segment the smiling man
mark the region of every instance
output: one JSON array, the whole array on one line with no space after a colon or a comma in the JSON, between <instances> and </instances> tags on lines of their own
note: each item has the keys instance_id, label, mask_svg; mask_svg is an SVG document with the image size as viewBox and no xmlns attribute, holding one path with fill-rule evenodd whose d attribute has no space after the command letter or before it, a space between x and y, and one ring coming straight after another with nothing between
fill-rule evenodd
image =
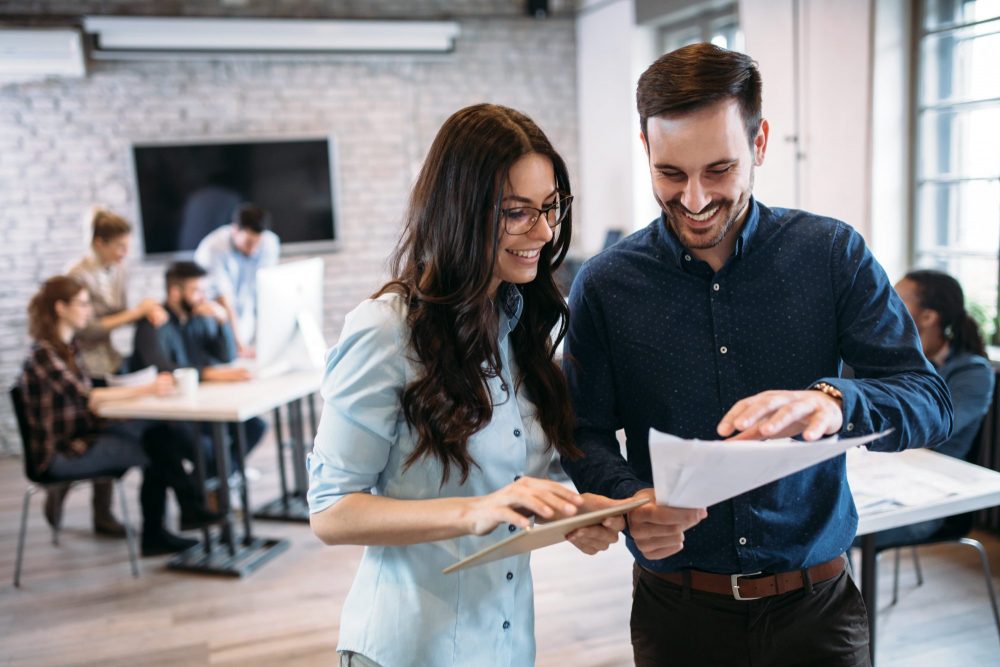
<instances>
[{"instance_id":1,"label":"smiling man","mask_svg":"<svg viewBox=\"0 0 1000 667\"><path fill-rule=\"evenodd\" d=\"M573 285L564 363L577 416L576 443L586 457L563 463L579 490L616 498L653 497L648 441L649 428L700 439L848 436L895 430L872 447L889 451L940 444L949 434L953 420L949 391L924 358L912 319L860 236L846 223L802 211L766 207L752 196L755 169L763 164L770 130L761 113L761 78L754 62L744 55L701 43L669 53L652 64L638 81L637 103L654 195L663 212L656 221L585 263ZM844 553L854 537L858 521L841 456L706 509L645 506L628 514L627 544L636 558L631 626L635 665L782 665L839 666L869 665L867 614L859 593L844 571ZM627 433L627 459L621 455L615 432ZM844 362L854 368L856 379L840 378Z\"/></svg>"}]
</instances>

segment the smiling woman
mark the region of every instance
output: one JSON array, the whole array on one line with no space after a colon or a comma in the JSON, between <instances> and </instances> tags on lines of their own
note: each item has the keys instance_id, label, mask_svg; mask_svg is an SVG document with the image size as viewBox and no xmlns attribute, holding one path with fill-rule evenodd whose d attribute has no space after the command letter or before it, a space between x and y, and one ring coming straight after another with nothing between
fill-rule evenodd
<instances>
[{"instance_id":1,"label":"smiling woman","mask_svg":"<svg viewBox=\"0 0 1000 667\"><path fill-rule=\"evenodd\" d=\"M456 111L438 132L412 193L405 231L392 265L395 278L349 314L339 341L329 354L323 388L324 410L309 465L311 522L315 533L327 544L363 544L368 546L343 611L339 645L344 665L534 665L533 593L527 553L446 576L441 569L507 537L512 530L529 525L529 514L552 520L612 504L607 498L575 492L544 477L554 453L575 457L568 392L552 354L565 328L566 308L551 275L565 255L571 237L570 186L565 163L533 121L511 108L483 104ZM572 533L569 540L589 555L609 547L625 524L617 518Z\"/></svg>"}]
</instances>

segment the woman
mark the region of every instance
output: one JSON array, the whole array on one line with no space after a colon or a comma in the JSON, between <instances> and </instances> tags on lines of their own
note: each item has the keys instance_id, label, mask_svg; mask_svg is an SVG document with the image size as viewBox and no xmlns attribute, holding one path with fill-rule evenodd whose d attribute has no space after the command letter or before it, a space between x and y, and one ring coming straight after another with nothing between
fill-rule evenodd
<instances>
[{"instance_id":1,"label":"woman","mask_svg":"<svg viewBox=\"0 0 1000 667\"><path fill-rule=\"evenodd\" d=\"M571 227L569 183L565 164L538 127L520 112L494 105L478 105L458 111L446 121L434 141L411 195L406 228L393 262L393 280L349 314L338 343L329 353L323 388L325 404L309 467L311 524L315 533L327 543L368 545L340 619L341 664L390 666L529 665L534 661L533 598L527 554L445 575L440 570L530 524L528 515L552 519L612 504L608 499L581 496L543 477L554 452L574 457L568 392L552 354L565 329L566 307L551 276L568 251ZM608 548L625 524L620 517L576 532L570 540L588 554Z\"/></svg>"},{"instance_id":2,"label":"woman","mask_svg":"<svg viewBox=\"0 0 1000 667\"><path fill-rule=\"evenodd\" d=\"M917 327L923 351L950 388L954 410L953 437L935 449L939 452L964 460L971 450L983 418L988 411L993 392L994 376L977 323L966 311L963 291L957 280L948 274L931 270L918 270L906 274L894 287L904 302ZM890 544L906 541L918 542L927 539L942 526L944 518L880 532L876 537L877 544Z\"/></svg>"},{"instance_id":3,"label":"woman","mask_svg":"<svg viewBox=\"0 0 1000 667\"><path fill-rule=\"evenodd\" d=\"M180 551L197 543L169 533L163 526L167 486L172 487L181 507L181 525L186 529L200 527L219 520L220 516L204 509L198 489L183 467L180 451L190 451L191 442L177 442L191 436L169 424L141 421L104 421L95 416L95 410L104 402L149 394L161 395L174 391L170 375L162 375L152 384L134 387L93 388L90 378L83 372L75 336L90 320L92 307L89 293L80 281L70 276L57 276L45 282L28 305L29 332L34 342L19 379L24 398L31 439L24 445L35 448L35 456L47 481L55 482L84 475L116 475L133 466L143 466L144 474L140 497L143 513L142 554L148 556Z\"/></svg>"},{"instance_id":4,"label":"woman","mask_svg":"<svg viewBox=\"0 0 1000 667\"><path fill-rule=\"evenodd\" d=\"M166 314L162 307L149 297L135 307L128 309L126 299L127 279L123 261L128 254L131 237L131 225L124 219L106 210L96 208L91 216L91 252L69 268L67 273L82 282L91 296L92 318L76 337L79 344L85 370L89 376L103 382L106 375L118 373L122 367L122 356L114 347L111 340L111 331L146 318L157 327L166 321ZM124 528L112 513L112 486L110 482L93 482L92 509L93 528L99 534L120 537L125 535ZM48 486L44 516L56 528L61 522L62 508L69 485Z\"/></svg>"}]
</instances>

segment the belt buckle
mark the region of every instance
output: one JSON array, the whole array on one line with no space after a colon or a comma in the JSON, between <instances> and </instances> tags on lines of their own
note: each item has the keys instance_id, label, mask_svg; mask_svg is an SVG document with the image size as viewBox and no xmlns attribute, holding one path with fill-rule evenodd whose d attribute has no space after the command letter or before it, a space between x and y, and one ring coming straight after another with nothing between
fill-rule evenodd
<instances>
[{"instance_id":1,"label":"belt buckle","mask_svg":"<svg viewBox=\"0 0 1000 667\"><path fill-rule=\"evenodd\" d=\"M760 597L745 597L740 594L738 581L740 577L748 577L763 574L759 570L758 572L742 574L734 574L730 576L731 582L731 587L734 599L746 601L760 599Z\"/></svg>"}]
</instances>

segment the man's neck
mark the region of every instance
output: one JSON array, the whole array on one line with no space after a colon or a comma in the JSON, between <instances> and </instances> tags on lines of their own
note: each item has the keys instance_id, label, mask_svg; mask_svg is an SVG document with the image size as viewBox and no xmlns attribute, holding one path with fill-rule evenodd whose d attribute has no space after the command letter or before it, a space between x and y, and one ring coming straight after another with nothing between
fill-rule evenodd
<instances>
[{"instance_id":1,"label":"man's neck","mask_svg":"<svg viewBox=\"0 0 1000 667\"><path fill-rule=\"evenodd\" d=\"M690 253L698 259L709 264L714 272L718 272L725 264L734 252L739 236L748 216L749 210L749 200L737 219L724 238L716 245L708 248L690 249Z\"/></svg>"},{"instance_id":2,"label":"man's neck","mask_svg":"<svg viewBox=\"0 0 1000 667\"><path fill-rule=\"evenodd\" d=\"M181 303L168 301L166 303L167 309L171 311L183 324L188 318L188 314Z\"/></svg>"}]
</instances>

